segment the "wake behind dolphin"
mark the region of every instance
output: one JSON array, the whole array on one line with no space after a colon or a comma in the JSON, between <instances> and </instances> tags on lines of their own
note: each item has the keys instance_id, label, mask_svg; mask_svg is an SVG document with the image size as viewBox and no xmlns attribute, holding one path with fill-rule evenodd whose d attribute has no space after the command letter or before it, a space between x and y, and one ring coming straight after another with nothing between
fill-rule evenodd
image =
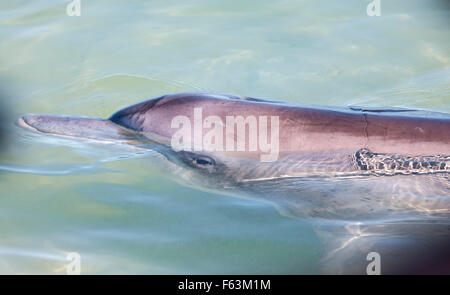
<instances>
[{"instance_id":1,"label":"wake behind dolphin","mask_svg":"<svg viewBox=\"0 0 450 295\"><path fill-rule=\"evenodd\" d=\"M285 215L314 220L345 222L345 228L364 228L364 235L359 232L360 237L371 237L370 241L380 242L371 235L380 236L380 225L391 233L410 232L410 223L423 224L439 222L432 230L416 232L412 236L420 240L424 238L436 241L439 235L446 243L450 237L450 114L391 108L331 107L306 106L231 95L195 93L180 93L153 98L120 110L107 119L53 115L27 115L18 120L19 125L36 132L60 136L131 145L139 148L155 150L166 158L178 177L201 188L213 189L234 195L244 196L271 203ZM356 239L352 236L345 240L335 239L329 244L330 253L340 253L346 249L354 254L358 243L366 248L368 239ZM322 237L337 229L334 224L331 228L319 227ZM382 243L378 248L387 253L391 246ZM448 234L442 236L442 226ZM348 253L339 257L350 257Z\"/></svg>"}]
</instances>

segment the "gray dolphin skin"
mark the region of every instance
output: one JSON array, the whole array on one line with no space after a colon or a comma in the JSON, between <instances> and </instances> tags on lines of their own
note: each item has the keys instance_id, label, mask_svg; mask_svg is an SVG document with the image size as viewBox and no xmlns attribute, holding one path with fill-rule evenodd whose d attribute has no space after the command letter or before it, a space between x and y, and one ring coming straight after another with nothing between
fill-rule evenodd
<instances>
[{"instance_id":1,"label":"gray dolphin skin","mask_svg":"<svg viewBox=\"0 0 450 295\"><path fill-rule=\"evenodd\" d=\"M423 252L424 248L448 247L450 235L450 114L395 108L327 107L300 105L231 95L199 93L180 93L153 98L120 110L107 119L54 115L25 115L18 120L18 125L35 132L72 138L130 145L136 148L154 150L164 156L164 165L186 184L205 189L215 189L227 195L252 198L272 204L284 215L316 222L318 235L327 241L328 252L325 273L365 273L365 255L374 247L380 252L386 264L391 263L391 273L417 272L415 267L422 261L411 262L411 258ZM277 157L270 161L261 161L261 156L268 152L259 146L252 150L249 141L244 141L243 150L176 150L170 142L179 130L173 119L180 115L195 123L200 108L202 118L215 117L220 122L226 122L227 117L244 117L267 118L268 138L273 144L274 125L278 131ZM239 126L236 133L223 133L224 143L230 135L235 143L239 138ZM240 130L247 138L250 132L250 119ZM406 254L402 245L419 245ZM196 133L204 138L208 133L208 127ZM277 117L279 121L270 121L271 117ZM348 266L341 270L343 264ZM403 263L398 262L403 257Z\"/></svg>"}]
</instances>

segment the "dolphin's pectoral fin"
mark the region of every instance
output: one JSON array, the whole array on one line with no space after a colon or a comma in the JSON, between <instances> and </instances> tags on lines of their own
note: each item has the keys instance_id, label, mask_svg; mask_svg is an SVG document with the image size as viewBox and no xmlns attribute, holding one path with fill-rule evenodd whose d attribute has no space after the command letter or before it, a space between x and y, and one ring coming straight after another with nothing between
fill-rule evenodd
<instances>
[{"instance_id":1,"label":"dolphin's pectoral fin","mask_svg":"<svg viewBox=\"0 0 450 295\"><path fill-rule=\"evenodd\" d=\"M132 143L142 142L143 136L138 132L123 127L109 120L97 118L56 115L27 115L18 119L17 124L22 127L38 133L43 133L57 136L79 138L99 141L120 142L134 144Z\"/></svg>"}]
</instances>

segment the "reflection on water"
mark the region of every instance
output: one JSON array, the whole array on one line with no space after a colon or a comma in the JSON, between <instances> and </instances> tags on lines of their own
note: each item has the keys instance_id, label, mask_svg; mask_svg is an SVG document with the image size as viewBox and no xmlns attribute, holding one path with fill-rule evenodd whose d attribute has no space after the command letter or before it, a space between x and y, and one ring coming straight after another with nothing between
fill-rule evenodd
<instances>
[{"instance_id":1,"label":"reflection on water","mask_svg":"<svg viewBox=\"0 0 450 295\"><path fill-rule=\"evenodd\" d=\"M449 8L445 1L382 1L382 16L367 17L365 1L260 1L257 6L250 2L211 1L198 0L187 3L169 4L164 1L82 1L81 17L67 17L65 1L5 1L0 4L0 51L0 92L8 95L1 96L0 132L8 135L8 147L0 151L0 273L65 273L66 253L79 252L82 258L82 273L365 273L367 252L380 252L384 272L434 272L445 267L432 263L446 258L444 249L448 244L448 177L396 177L329 182L299 181L248 183L241 188L246 193L226 193L187 185L181 181L169 163L153 152L132 150L119 146L77 142L34 135L15 127L13 118L24 113L51 113L106 117L121 108L149 97L184 91L211 91L311 104L408 107L450 113ZM339 211L353 217L346 221L335 221ZM265 197L280 196L279 202L259 202ZM380 192L378 200L368 196L368 188ZM421 260L408 260L432 248Z\"/></svg>"}]
</instances>

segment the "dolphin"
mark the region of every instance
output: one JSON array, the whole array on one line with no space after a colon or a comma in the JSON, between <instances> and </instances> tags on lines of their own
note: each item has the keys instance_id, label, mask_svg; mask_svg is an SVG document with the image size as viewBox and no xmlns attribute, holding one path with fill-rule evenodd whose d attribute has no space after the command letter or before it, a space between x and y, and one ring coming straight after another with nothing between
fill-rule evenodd
<instances>
[{"instance_id":1,"label":"dolphin","mask_svg":"<svg viewBox=\"0 0 450 295\"><path fill-rule=\"evenodd\" d=\"M156 150L177 166L185 167L190 173L185 173L191 182L201 178L201 186L223 189L235 188L255 191L255 183L257 188L277 187L278 195L286 187L306 188L320 182L322 188L339 183L344 184L348 180L365 177L364 188L359 187L354 181L345 189L368 189L368 182L381 182L388 192L399 185L394 176L409 175L411 180L421 176L431 179L417 190L438 192L448 196L448 175L450 171L450 114L395 108L327 107L300 105L232 95L203 93L177 93L149 99L118 111L107 119L61 115L26 115L17 120L18 125L38 133L113 143L122 143L138 147ZM199 121L195 114L200 110L204 119L215 118L217 125L211 124L197 132L197 137L205 138L212 127L224 129L219 133L224 147L216 150L191 148L183 149L173 148L173 138L179 130L174 124L174 119L181 116L190 122ZM251 128L249 118L263 118L268 128L265 150L257 144L251 148L250 138ZM267 155L267 144L277 141L275 158L269 161L262 161L262 156ZM241 126L235 121L230 129L226 129L229 117L241 117ZM196 128L190 128L188 139L195 141ZM360 207L359 212L366 217L371 215ZM240 139L242 144L240 151L235 147ZM230 141L234 149L225 148ZM277 118L276 125L268 118ZM261 130L256 130L257 135L261 135ZM269 138L275 134L278 138Z\"/></svg>"},{"instance_id":2,"label":"dolphin","mask_svg":"<svg viewBox=\"0 0 450 295\"><path fill-rule=\"evenodd\" d=\"M327 272L338 272L344 259L350 261L350 257L375 245L388 257L400 257L403 249L392 252L392 244L384 243L380 231L391 237L399 237L399 233L407 233L411 241L438 241L435 237L443 237L441 245L448 245L450 224L450 114L397 108L337 107L304 105L225 94L199 93L177 93L149 99L120 110L107 119L61 115L25 115L17 120L18 125L34 132L77 139L110 143L156 151L166 159L177 178L183 179L184 183L208 190L213 189L230 195L255 199L269 203L277 208L283 215L308 220L319 221L318 234L328 240ZM364 273L365 258L354 271L347 268L347 273ZM432 230L417 231L418 224L428 229L429 222L439 222ZM183 138L184 146L174 146L174 137ZM206 140L213 129L219 131L214 138L214 142ZM189 124L185 137L177 135ZM329 239L331 233L341 232L338 238ZM405 267L396 270L404 273ZM266 134L265 140L257 139Z\"/></svg>"}]
</instances>

